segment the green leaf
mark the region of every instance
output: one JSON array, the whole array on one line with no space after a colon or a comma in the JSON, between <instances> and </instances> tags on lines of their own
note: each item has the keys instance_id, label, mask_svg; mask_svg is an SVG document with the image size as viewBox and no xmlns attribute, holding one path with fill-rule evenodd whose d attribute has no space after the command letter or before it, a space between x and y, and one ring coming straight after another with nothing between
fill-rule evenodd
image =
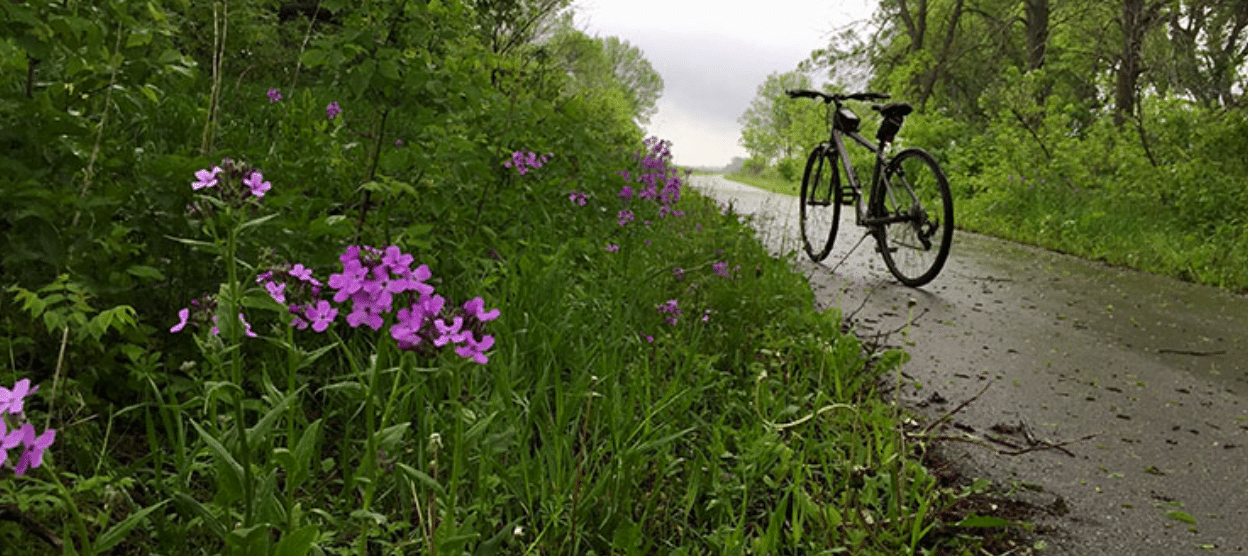
<instances>
[{"instance_id":1,"label":"green leaf","mask_svg":"<svg viewBox=\"0 0 1248 556\"><path fill-rule=\"evenodd\" d=\"M980 516L972 514L959 521L954 526L970 528L1001 528L1016 525L1016 523L1002 518L990 516Z\"/></svg>"},{"instance_id":2,"label":"green leaf","mask_svg":"<svg viewBox=\"0 0 1248 556\"><path fill-rule=\"evenodd\" d=\"M292 402L295 401L302 390L301 388L286 396L272 407L255 425L248 429L249 445L259 441L255 439L262 439L266 438L276 421Z\"/></svg>"},{"instance_id":3,"label":"green leaf","mask_svg":"<svg viewBox=\"0 0 1248 556\"><path fill-rule=\"evenodd\" d=\"M199 517L204 524L218 539L225 540L228 531L223 523L206 507L203 504L184 493L178 492L173 495L173 499L176 505L184 509L188 509Z\"/></svg>"},{"instance_id":4,"label":"green leaf","mask_svg":"<svg viewBox=\"0 0 1248 556\"><path fill-rule=\"evenodd\" d=\"M298 529L292 532L284 534L279 542L276 551L276 556L304 556L310 551L312 544L316 539L319 534L319 526L315 524L311 524Z\"/></svg>"},{"instance_id":5,"label":"green leaf","mask_svg":"<svg viewBox=\"0 0 1248 556\"><path fill-rule=\"evenodd\" d=\"M317 349L305 355L298 365L299 370L305 369L331 350L337 347L339 343L335 342Z\"/></svg>"},{"instance_id":6,"label":"green leaf","mask_svg":"<svg viewBox=\"0 0 1248 556\"><path fill-rule=\"evenodd\" d=\"M127 534L151 513L157 509L165 505L169 500L164 500L136 512L132 514L121 522L115 525L107 531L95 539L93 549L96 554L106 552L123 540Z\"/></svg>"},{"instance_id":7,"label":"green leaf","mask_svg":"<svg viewBox=\"0 0 1248 556\"><path fill-rule=\"evenodd\" d=\"M1197 520L1192 516L1184 511L1175 511L1167 512L1167 516L1172 519L1193 525L1197 525Z\"/></svg>"},{"instance_id":8,"label":"green leaf","mask_svg":"<svg viewBox=\"0 0 1248 556\"><path fill-rule=\"evenodd\" d=\"M404 463L399 462L395 465L406 475L417 482L422 484L431 489L440 496L446 496L445 489L435 480L431 476Z\"/></svg>"},{"instance_id":9,"label":"green leaf","mask_svg":"<svg viewBox=\"0 0 1248 556\"><path fill-rule=\"evenodd\" d=\"M234 529L226 537L227 545L232 548L231 552L235 554L241 554L245 556L269 556L269 532L270 524L258 524L251 527Z\"/></svg>"},{"instance_id":10,"label":"green leaf","mask_svg":"<svg viewBox=\"0 0 1248 556\"><path fill-rule=\"evenodd\" d=\"M221 483L240 490L230 493L234 496L242 496L241 490L244 479L244 472L242 467L222 444L207 431L200 426L196 421L192 420L191 423L217 459L231 475L230 480L225 480Z\"/></svg>"},{"instance_id":11,"label":"green leaf","mask_svg":"<svg viewBox=\"0 0 1248 556\"><path fill-rule=\"evenodd\" d=\"M314 68L325 63L327 59L325 52L322 49L312 48L304 52L301 63L310 68Z\"/></svg>"},{"instance_id":12,"label":"green leaf","mask_svg":"<svg viewBox=\"0 0 1248 556\"><path fill-rule=\"evenodd\" d=\"M240 232L250 228L258 226L276 217L281 213L274 213L247 221L240 225L238 229Z\"/></svg>"},{"instance_id":13,"label":"green leaf","mask_svg":"<svg viewBox=\"0 0 1248 556\"><path fill-rule=\"evenodd\" d=\"M126 269L128 273L139 278L144 278L152 280L164 280L164 274L159 270L153 267L142 265L133 265Z\"/></svg>"}]
</instances>

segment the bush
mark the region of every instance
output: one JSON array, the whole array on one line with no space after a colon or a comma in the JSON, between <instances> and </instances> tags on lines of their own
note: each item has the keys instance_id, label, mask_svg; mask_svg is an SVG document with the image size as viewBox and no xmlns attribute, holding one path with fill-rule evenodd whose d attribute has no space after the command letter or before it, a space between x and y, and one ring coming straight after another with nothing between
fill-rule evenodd
<instances>
[{"instance_id":1,"label":"bush","mask_svg":"<svg viewBox=\"0 0 1248 556\"><path fill-rule=\"evenodd\" d=\"M755 157L751 157L744 162L741 172L750 175L759 175L767 168L767 164L765 160Z\"/></svg>"},{"instance_id":2,"label":"bush","mask_svg":"<svg viewBox=\"0 0 1248 556\"><path fill-rule=\"evenodd\" d=\"M776 168L780 176L784 179L791 182L799 180L804 167L803 161L793 157L782 158L777 164Z\"/></svg>"}]
</instances>

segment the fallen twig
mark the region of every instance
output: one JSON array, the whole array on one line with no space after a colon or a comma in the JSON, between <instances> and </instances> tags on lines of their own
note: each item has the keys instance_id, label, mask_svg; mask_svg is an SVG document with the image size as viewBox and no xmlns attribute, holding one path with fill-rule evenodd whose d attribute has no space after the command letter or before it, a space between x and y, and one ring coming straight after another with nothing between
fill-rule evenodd
<instances>
[{"instance_id":1,"label":"fallen twig","mask_svg":"<svg viewBox=\"0 0 1248 556\"><path fill-rule=\"evenodd\" d=\"M1196 356L1205 356L1222 355L1226 353L1226 350L1208 351L1180 350L1176 349L1162 348L1157 350L1157 353L1161 354L1163 353Z\"/></svg>"},{"instance_id":2,"label":"fallen twig","mask_svg":"<svg viewBox=\"0 0 1248 556\"><path fill-rule=\"evenodd\" d=\"M934 428L940 424L950 419L954 415L963 409L971 403L981 397L992 384L992 382L988 382L980 391L970 398L966 400L947 413L924 428L922 434L926 435Z\"/></svg>"}]
</instances>

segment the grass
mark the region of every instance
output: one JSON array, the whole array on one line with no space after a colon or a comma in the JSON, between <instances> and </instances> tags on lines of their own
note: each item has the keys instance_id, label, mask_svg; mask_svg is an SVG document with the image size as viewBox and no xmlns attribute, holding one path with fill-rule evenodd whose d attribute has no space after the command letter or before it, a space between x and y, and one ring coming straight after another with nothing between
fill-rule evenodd
<instances>
[{"instance_id":1,"label":"grass","mask_svg":"<svg viewBox=\"0 0 1248 556\"><path fill-rule=\"evenodd\" d=\"M498 245L484 283L478 275L440 277L438 289L461 300L488 283L487 304L502 313L487 329L498 339L485 366L445 353L399 351L387 335L335 324L331 335L297 332L261 310L263 294L245 305L260 339L236 342L198 331L203 358L170 371L165 383L151 382L147 402L118 410L116 432L100 438L67 427L44 467L25 482L0 481L3 494L36 523L61 523L72 513L80 525L67 539L85 553L108 545L117 554L183 553L390 554L473 552L482 554L973 553L982 541L952 525L958 516L948 513L967 493L941 485L920 463L921 450L901 433L899 407L880 398L875 388L907 360L901 351L874 352L842 331L839 312L818 313L807 281L786 261L771 258L737 216L689 190L678 207L685 215L661 217L657 205L634 201L635 221L621 226L615 179L585 182L588 202L583 206L541 186L540 170L524 179L550 194L530 198L524 241ZM0 544L23 554L60 553L16 523L0 521ZM70 491L56 479L61 465L82 469ZM111 453L108 462L81 467L72 459ZM139 517L118 522L113 513Z\"/></svg>"},{"instance_id":2,"label":"grass","mask_svg":"<svg viewBox=\"0 0 1248 556\"><path fill-rule=\"evenodd\" d=\"M1248 234L1240 227L1231 225L1209 226L1199 229L1177 219L1174 211L1147 198L1126 199L1096 191L1082 191L1042 184L1027 188L1017 187L1000 193L959 200L959 226L969 230L1030 244L1089 259L1243 292L1248 290Z\"/></svg>"},{"instance_id":3,"label":"grass","mask_svg":"<svg viewBox=\"0 0 1248 556\"><path fill-rule=\"evenodd\" d=\"M794 196L799 194L801 184L800 179L794 181L786 180L777 173L774 168L768 168L760 174L754 175L743 173L725 174L726 178L771 192Z\"/></svg>"}]
</instances>

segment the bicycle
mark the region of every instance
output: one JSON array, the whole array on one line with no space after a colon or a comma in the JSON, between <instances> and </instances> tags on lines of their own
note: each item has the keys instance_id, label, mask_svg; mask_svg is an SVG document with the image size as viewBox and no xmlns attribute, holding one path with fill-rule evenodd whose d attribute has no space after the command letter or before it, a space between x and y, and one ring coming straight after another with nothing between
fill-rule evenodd
<instances>
[{"instance_id":1,"label":"bicycle","mask_svg":"<svg viewBox=\"0 0 1248 556\"><path fill-rule=\"evenodd\" d=\"M834 106L829 140L816 146L807 159L800 191L800 225L805 252L817 263L830 254L838 229L842 204L855 206L855 224L866 229L873 237L888 269L902 284L917 288L932 281L944 266L950 251L954 223L952 200L946 176L933 156L924 150L914 147L905 148L890 158L887 149L913 108L907 103L872 104L872 109L881 114L883 120L876 135L879 144L873 144L859 133L860 118L843 105L847 101L888 100L889 95L882 93L830 94L809 90L787 90L790 98L813 98ZM849 156L844 137L848 137L874 154L875 160L869 193L864 208L862 187Z\"/></svg>"}]
</instances>

